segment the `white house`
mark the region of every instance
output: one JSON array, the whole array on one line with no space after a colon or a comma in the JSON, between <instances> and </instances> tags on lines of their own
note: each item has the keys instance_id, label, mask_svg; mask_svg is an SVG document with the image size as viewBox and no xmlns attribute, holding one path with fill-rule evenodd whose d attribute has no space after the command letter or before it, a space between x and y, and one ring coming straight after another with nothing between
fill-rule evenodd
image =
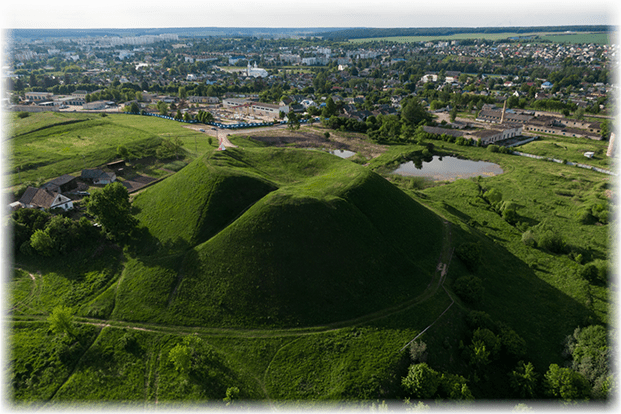
<instances>
[{"instance_id":1,"label":"white house","mask_svg":"<svg viewBox=\"0 0 621 414\"><path fill-rule=\"evenodd\" d=\"M65 196L48 188L40 188L28 187L18 202L25 208L37 208L41 209L56 208L61 208L66 211L73 208L73 204L72 200Z\"/></svg>"}]
</instances>

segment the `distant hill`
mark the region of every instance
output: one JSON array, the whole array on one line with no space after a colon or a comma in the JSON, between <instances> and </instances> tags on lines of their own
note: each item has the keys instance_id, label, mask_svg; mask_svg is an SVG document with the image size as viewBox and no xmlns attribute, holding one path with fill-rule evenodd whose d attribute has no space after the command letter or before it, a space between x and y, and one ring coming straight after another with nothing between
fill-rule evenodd
<instances>
[{"instance_id":1,"label":"distant hill","mask_svg":"<svg viewBox=\"0 0 621 414\"><path fill-rule=\"evenodd\" d=\"M505 32L516 33L549 32L558 32L560 33L568 31L577 32L609 32L615 30L614 26L600 25L587 25L583 26L538 26L516 27L452 27L418 28L358 28L342 29L326 32L316 33L327 40L338 41L342 41L350 39L402 36L447 36L466 33L501 33Z\"/></svg>"},{"instance_id":2,"label":"distant hill","mask_svg":"<svg viewBox=\"0 0 621 414\"><path fill-rule=\"evenodd\" d=\"M437 216L378 175L358 165L323 152L289 149L260 148L244 151L233 149L209 154L195 161L170 178L148 189L134 200L140 221L153 239L153 247L144 250L128 263L119 286L113 318L199 326L232 327L297 327L321 325L359 317L412 299L422 292L430 282L442 244L442 222Z\"/></svg>"},{"instance_id":3,"label":"distant hill","mask_svg":"<svg viewBox=\"0 0 621 414\"><path fill-rule=\"evenodd\" d=\"M11 29L7 30L7 37L27 39L62 38L67 38L109 36L117 36L121 37L150 35L171 34L177 34L181 37L237 36L275 37L290 36L302 36L315 35L322 32L336 30L333 28L262 28L228 27L224 28L220 27L178 27L176 28L132 28L128 29L114 28L84 29L42 29L38 28L24 29Z\"/></svg>"}]
</instances>

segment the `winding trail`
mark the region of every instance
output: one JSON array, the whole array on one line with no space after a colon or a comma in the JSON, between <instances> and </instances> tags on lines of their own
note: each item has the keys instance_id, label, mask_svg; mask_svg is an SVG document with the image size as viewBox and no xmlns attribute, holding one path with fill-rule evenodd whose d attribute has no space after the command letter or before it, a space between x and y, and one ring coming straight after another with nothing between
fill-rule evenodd
<instances>
[{"instance_id":1,"label":"winding trail","mask_svg":"<svg viewBox=\"0 0 621 414\"><path fill-rule=\"evenodd\" d=\"M443 284L452 254L452 247L451 226L448 221L444 221L444 231L443 244L435 271L426 289L413 299L395 305L385 309L356 318L323 325L299 328L264 329L220 328L196 326L170 325L161 325L152 323L90 318L86 317L76 317L74 322L102 327L111 327L131 329L152 332L186 335L197 333L201 335L219 337L232 337L261 338L308 335L333 331L384 318L407 310L416 306L432 297ZM47 315L15 315L11 316L12 320L39 322L47 320Z\"/></svg>"},{"instance_id":2,"label":"winding trail","mask_svg":"<svg viewBox=\"0 0 621 414\"><path fill-rule=\"evenodd\" d=\"M271 329L214 328L170 325L81 317L74 317L74 323L97 326L98 331L94 339L85 349L68 376L47 401L51 403L54 397L73 376L84 356L97 340L105 328L121 328L139 331L180 335L190 335L195 334L214 337L267 338L274 337L298 337L304 335L313 335L333 331L384 318L410 309L433 297L441 286L451 299L451 304L428 326L424 329L414 338L403 346L402 351L434 325L453 305L454 301L444 285L453 253L451 223L445 220L443 224L443 239L436 268L427 287L416 297L388 308L356 318L324 325L301 328ZM156 359L147 363L144 384L145 407L150 400L157 406L158 402L159 380L158 368L161 351ZM253 373L249 373L255 380L265 396L266 402L271 409L275 409L274 403L271 398L266 384L272 362L283 349L291 345L294 341L289 341L277 350L263 373L262 377L258 377ZM43 314L25 315L9 315L7 317L14 321L39 323L47 321L47 315ZM36 287L41 285L33 273L29 273L34 285L29 296L30 301L34 296ZM122 274L116 283L121 283Z\"/></svg>"}]
</instances>

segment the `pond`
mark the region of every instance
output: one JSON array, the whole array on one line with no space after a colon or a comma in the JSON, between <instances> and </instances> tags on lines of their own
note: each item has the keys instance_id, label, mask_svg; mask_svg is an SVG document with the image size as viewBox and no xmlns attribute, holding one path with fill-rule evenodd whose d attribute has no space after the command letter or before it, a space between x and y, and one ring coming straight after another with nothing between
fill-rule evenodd
<instances>
[{"instance_id":1,"label":"pond","mask_svg":"<svg viewBox=\"0 0 621 414\"><path fill-rule=\"evenodd\" d=\"M430 162L415 163L420 165L417 169L414 161L410 161L402 164L392 173L404 176L412 176L427 177L433 180L440 181L451 181L462 178L467 178L479 176L494 176L503 173L503 170L496 164L488 162L479 161L475 161L448 156L443 157L435 155Z\"/></svg>"},{"instance_id":2,"label":"pond","mask_svg":"<svg viewBox=\"0 0 621 414\"><path fill-rule=\"evenodd\" d=\"M329 152L334 155L335 155L341 158L348 158L356 154L354 152L347 150L330 150Z\"/></svg>"}]
</instances>

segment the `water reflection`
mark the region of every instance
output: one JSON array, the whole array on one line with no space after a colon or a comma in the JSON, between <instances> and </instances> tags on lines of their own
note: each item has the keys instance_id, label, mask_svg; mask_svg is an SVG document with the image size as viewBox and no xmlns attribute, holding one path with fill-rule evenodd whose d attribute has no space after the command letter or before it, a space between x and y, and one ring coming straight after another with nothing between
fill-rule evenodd
<instances>
[{"instance_id":1,"label":"water reflection","mask_svg":"<svg viewBox=\"0 0 621 414\"><path fill-rule=\"evenodd\" d=\"M493 176L503 173L503 170L496 164L488 162L467 160L449 156L442 157L435 155L430 161L419 158L415 158L411 161L401 164L393 173L405 176L416 176L427 177L434 180L454 180L460 178L466 178L480 176Z\"/></svg>"},{"instance_id":2,"label":"water reflection","mask_svg":"<svg viewBox=\"0 0 621 414\"><path fill-rule=\"evenodd\" d=\"M356 153L348 150L330 150L329 152L332 154L342 158L348 158L354 155Z\"/></svg>"}]
</instances>

